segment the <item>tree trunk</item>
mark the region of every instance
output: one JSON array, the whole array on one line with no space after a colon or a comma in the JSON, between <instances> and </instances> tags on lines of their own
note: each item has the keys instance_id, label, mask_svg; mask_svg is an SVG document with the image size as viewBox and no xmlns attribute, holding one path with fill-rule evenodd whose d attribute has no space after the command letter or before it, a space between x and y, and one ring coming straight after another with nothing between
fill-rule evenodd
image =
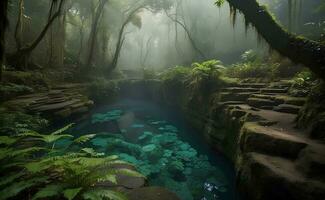
<instances>
[{"instance_id":1,"label":"tree trunk","mask_svg":"<svg viewBox=\"0 0 325 200\"><path fill-rule=\"evenodd\" d=\"M317 42L297 36L288 32L281 27L272 17L267 11L264 7L260 6L256 0L227 0L231 6L241 11L244 15L246 20L252 24L256 29L259 34L268 42L271 47L290 59L294 62L303 64L321 78L325 80L325 46Z\"/></svg>"},{"instance_id":2,"label":"tree trunk","mask_svg":"<svg viewBox=\"0 0 325 200\"><path fill-rule=\"evenodd\" d=\"M44 37L51 26L55 20L57 18L60 16L64 2L66 0L60 0L60 2L56 12L52 15L50 16L48 21L47 23L41 32L35 40L30 44L20 48L21 49L17 49L17 51L8 58L9 63L16 67L25 67L28 65L30 56L32 51L37 47ZM52 1L52 7L51 5L50 13L52 12L53 4L54 4Z\"/></svg>"},{"instance_id":3,"label":"tree trunk","mask_svg":"<svg viewBox=\"0 0 325 200\"><path fill-rule=\"evenodd\" d=\"M93 17L93 21L89 38L89 52L86 64L86 67L89 68L91 67L94 51L96 39L97 34L98 30L98 26L100 18L102 15L104 8L105 4L109 1L107 0L100 0L99 4L96 9L95 15Z\"/></svg>"},{"instance_id":4,"label":"tree trunk","mask_svg":"<svg viewBox=\"0 0 325 200\"><path fill-rule=\"evenodd\" d=\"M15 29L15 33L14 37L15 35L16 45L17 49L20 49L22 45L22 41L23 27L23 22L24 16L23 12L24 8L24 0L19 0L18 9L19 9L18 13L18 17Z\"/></svg>"},{"instance_id":5,"label":"tree trunk","mask_svg":"<svg viewBox=\"0 0 325 200\"><path fill-rule=\"evenodd\" d=\"M188 29L185 24L178 20L177 17L175 20L165 9L165 13L168 18L174 22L180 25L184 30L189 39L191 45L195 51L196 52L204 59L206 59L206 56L205 55L199 48L196 44L196 43L192 37L191 33Z\"/></svg>"},{"instance_id":6,"label":"tree trunk","mask_svg":"<svg viewBox=\"0 0 325 200\"><path fill-rule=\"evenodd\" d=\"M0 3L0 81L2 81L2 76L4 60L5 44L5 31L8 25L7 12L8 4L8 0L1 0Z\"/></svg>"},{"instance_id":7,"label":"tree trunk","mask_svg":"<svg viewBox=\"0 0 325 200\"><path fill-rule=\"evenodd\" d=\"M127 17L123 24L122 25L118 35L118 41L117 41L115 50L114 54L113 59L110 66L109 65L108 73L109 73L114 70L117 66L121 50L125 39L124 35L124 31L129 22L131 21L134 14L144 7L144 5L142 5L138 7L131 12L130 13Z\"/></svg>"}]
</instances>

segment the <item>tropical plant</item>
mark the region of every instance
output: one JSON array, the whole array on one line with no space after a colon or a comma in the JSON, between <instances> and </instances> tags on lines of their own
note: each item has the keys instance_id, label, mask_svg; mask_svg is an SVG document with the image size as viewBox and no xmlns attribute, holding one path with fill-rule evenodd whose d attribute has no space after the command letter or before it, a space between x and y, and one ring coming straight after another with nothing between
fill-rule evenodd
<instances>
[{"instance_id":1,"label":"tropical plant","mask_svg":"<svg viewBox=\"0 0 325 200\"><path fill-rule=\"evenodd\" d=\"M190 75L187 81L189 83L188 86L189 87L195 90L198 89L203 89L207 86L216 86L218 83L220 79L219 79L221 75L223 70L225 70L225 66L222 66L222 62L218 60L211 60L201 63L193 63L192 66L192 70Z\"/></svg>"},{"instance_id":2,"label":"tropical plant","mask_svg":"<svg viewBox=\"0 0 325 200\"><path fill-rule=\"evenodd\" d=\"M94 134L84 135L80 137L76 138L68 134L63 134L73 125L71 124L50 134L41 134L33 131L29 131L13 136L0 136L0 168L1 172L0 189L0 199L18 198L23 199L26 195L33 199L52 199L63 198L71 200L74 199L88 199L92 200L103 199L127 199L123 194L110 190L104 187L100 187L100 183L107 182L111 185L117 183L116 177L119 174L130 176L142 177L142 175L135 171L127 169L121 169L116 165L128 165L128 163L118 160L118 156L106 156L102 153L97 153L93 148L83 148L77 152L69 151L69 147L74 144L82 144L97 136ZM68 138L72 140L71 145L67 145L65 149L56 148L56 143L63 138Z\"/></svg>"}]
</instances>

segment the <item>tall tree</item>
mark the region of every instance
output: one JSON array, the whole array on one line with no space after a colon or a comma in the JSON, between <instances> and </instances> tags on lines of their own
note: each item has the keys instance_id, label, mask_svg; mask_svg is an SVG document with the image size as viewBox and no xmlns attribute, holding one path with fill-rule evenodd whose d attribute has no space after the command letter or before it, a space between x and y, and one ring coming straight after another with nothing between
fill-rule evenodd
<instances>
[{"instance_id":1,"label":"tall tree","mask_svg":"<svg viewBox=\"0 0 325 200\"><path fill-rule=\"evenodd\" d=\"M0 81L2 81L2 77L4 60L5 42L5 31L8 25L7 12L8 4L8 0L1 0L0 3Z\"/></svg>"},{"instance_id":2,"label":"tall tree","mask_svg":"<svg viewBox=\"0 0 325 200\"><path fill-rule=\"evenodd\" d=\"M279 25L265 7L260 5L256 0L227 0L230 6L241 11L244 15L246 20L254 26L259 34L267 41L272 48L276 50L283 55L295 62L303 64L321 78L325 80L325 46L315 41L300 37L288 32ZM216 2L221 2L220 0Z\"/></svg>"},{"instance_id":3,"label":"tall tree","mask_svg":"<svg viewBox=\"0 0 325 200\"><path fill-rule=\"evenodd\" d=\"M93 57L97 34L98 30L99 22L104 10L105 4L109 1L107 0L99 0L98 5L93 9L92 22L91 31L89 37L89 52L88 57L86 63L86 67L89 68L91 67Z\"/></svg>"},{"instance_id":4,"label":"tall tree","mask_svg":"<svg viewBox=\"0 0 325 200\"><path fill-rule=\"evenodd\" d=\"M40 33L36 38L34 41L29 44L23 45L18 49L17 49L15 53L14 53L8 57L8 62L12 65L19 68L26 68L30 63L30 56L32 52L39 44L42 40L53 23L61 14L62 10L65 0L52 0L51 2L51 6L49 12L49 16L48 20L46 24Z\"/></svg>"},{"instance_id":5,"label":"tall tree","mask_svg":"<svg viewBox=\"0 0 325 200\"><path fill-rule=\"evenodd\" d=\"M125 39L124 34L125 29L130 22L135 19L136 16L135 15L138 11L145 7L145 4L141 4L141 5L132 10L127 14L126 14L127 16L120 29L118 35L118 40L116 44L114 55L110 66L109 67L108 72L110 72L116 68L117 66L121 50ZM140 20L141 23L141 19L136 19L139 20Z\"/></svg>"}]
</instances>

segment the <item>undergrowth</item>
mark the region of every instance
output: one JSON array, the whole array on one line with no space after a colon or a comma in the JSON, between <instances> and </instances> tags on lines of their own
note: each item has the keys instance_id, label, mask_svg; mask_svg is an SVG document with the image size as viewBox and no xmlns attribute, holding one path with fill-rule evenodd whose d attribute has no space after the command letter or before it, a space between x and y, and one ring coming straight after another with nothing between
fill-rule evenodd
<instances>
[{"instance_id":1,"label":"undergrowth","mask_svg":"<svg viewBox=\"0 0 325 200\"><path fill-rule=\"evenodd\" d=\"M77 152L71 151L71 146L76 144L81 145L88 141L96 136L95 134L84 135L77 138L68 134L63 133L73 125L69 125L50 134L43 134L33 131L27 131L11 136L0 136L0 172L1 176L0 187L0 200L11 199L38 199L87 199L91 200L106 199L115 199L113 200L127 199L123 194L113 191L106 187L101 187L99 183L104 183L108 182L114 185L117 183L117 175L120 174L131 176L142 177L142 175L132 170L116 168L116 165L125 165L125 162L119 160L117 156L106 156L102 153L97 153L94 149L88 148L82 148ZM66 145L64 149L57 147L56 143L63 139L69 139L73 141L70 145Z\"/></svg>"}]
</instances>

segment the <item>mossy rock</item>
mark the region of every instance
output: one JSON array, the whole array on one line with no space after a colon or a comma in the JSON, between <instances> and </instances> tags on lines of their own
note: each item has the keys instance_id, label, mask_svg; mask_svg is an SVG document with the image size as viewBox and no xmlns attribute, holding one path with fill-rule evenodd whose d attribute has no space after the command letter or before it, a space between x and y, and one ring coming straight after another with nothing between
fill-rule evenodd
<instances>
[{"instance_id":1,"label":"mossy rock","mask_svg":"<svg viewBox=\"0 0 325 200\"><path fill-rule=\"evenodd\" d=\"M297 158L302 149L307 146L306 142L299 138L294 136L284 134L273 129L261 126L255 123L245 123L242 129L240 143L240 147L242 151L246 153L249 152L257 152L272 155L290 158Z\"/></svg>"}]
</instances>

